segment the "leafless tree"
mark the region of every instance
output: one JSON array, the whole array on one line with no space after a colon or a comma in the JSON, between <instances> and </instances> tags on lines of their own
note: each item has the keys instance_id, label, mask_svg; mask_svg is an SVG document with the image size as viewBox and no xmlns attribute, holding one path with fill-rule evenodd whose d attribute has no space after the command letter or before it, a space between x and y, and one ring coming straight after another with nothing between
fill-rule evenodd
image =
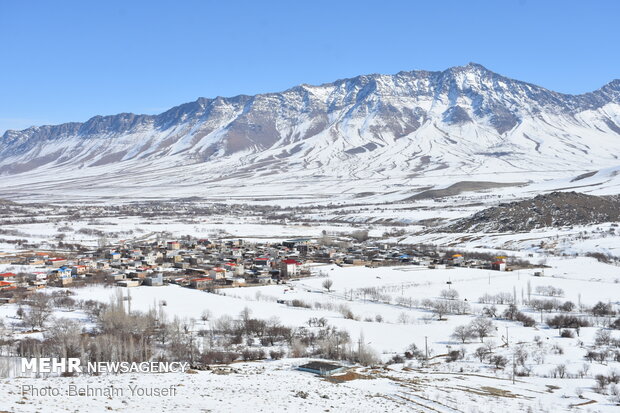
<instances>
[{"instance_id":1,"label":"leafless tree","mask_svg":"<svg viewBox=\"0 0 620 413\"><path fill-rule=\"evenodd\" d=\"M38 328L43 329L46 322L51 316L51 311L50 298L46 294L38 293L31 296L29 304L30 308L24 319L25 323L33 329Z\"/></svg>"},{"instance_id":2,"label":"leafless tree","mask_svg":"<svg viewBox=\"0 0 620 413\"><path fill-rule=\"evenodd\" d=\"M325 279L322 284L322 287L328 291L329 293L331 290L332 285L333 287L333 281L330 279Z\"/></svg>"},{"instance_id":3,"label":"leafless tree","mask_svg":"<svg viewBox=\"0 0 620 413\"><path fill-rule=\"evenodd\" d=\"M470 323L470 327L473 332L480 338L481 342L483 342L485 337L489 336L493 330L494 326L493 322L489 319L481 317L475 319Z\"/></svg>"},{"instance_id":4,"label":"leafless tree","mask_svg":"<svg viewBox=\"0 0 620 413\"><path fill-rule=\"evenodd\" d=\"M459 340L463 343L464 343L469 339L475 336L474 335L474 334L469 326L463 325L455 327L452 337Z\"/></svg>"},{"instance_id":5,"label":"leafless tree","mask_svg":"<svg viewBox=\"0 0 620 413\"><path fill-rule=\"evenodd\" d=\"M211 317L211 311L207 309L206 309L202 311L201 316L201 320L204 322L202 323L207 323Z\"/></svg>"}]
</instances>

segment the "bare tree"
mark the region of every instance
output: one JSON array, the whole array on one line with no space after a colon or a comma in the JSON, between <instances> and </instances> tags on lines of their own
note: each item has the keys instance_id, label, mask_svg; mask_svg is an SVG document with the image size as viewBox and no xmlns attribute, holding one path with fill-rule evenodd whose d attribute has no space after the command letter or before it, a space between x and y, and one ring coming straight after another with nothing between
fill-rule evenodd
<instances>
[{"instance_id":1,"label":"bare tree","mask_svg":"<svg viewBox=\"0 0 620 413\"><path fill-rule=\"evenodd\" d=\"M455 327L452 337L459 340L463 343L464 343L469 339L475 336L474 335L474 334L469 326L463 325Z\"/></svg>"},{"instance_id":2,"label":"bare tree","mask_svg":"<svg viewBox=\"0 0 620 413\"><path fill-rule=\"evenodd\" d=\"M431 303L431 308L433 312L437 315L438 319L438 320L442 320L444 315L448 313L450 309L449 305L446 301L442 300L436 300Z\"/></svg>"},{"instance_id":3,"label":"bare tree","mask_svg":"<svg viewBox=\"0 0 620 413\"><path fill-rule=\"evenodd\" d=\"M445 289L440 292L440 296L445 299L454 300L458 299L459 295L459 294L456 290L452 289Z\"/></svg>"},{"instance_id":4,"label":"bare tree","mask_svg":"<svg viewBox=\"0 0 620 413\"><path fill-rule=\"evenodd\" d=\"M333 287L333 281L330 279L325 279L322 284L322 287L326 289L329 293L331 290L332 285Z\"/></svg>"},{"instance_id":5,"label":"bare tree","mask_svg":"<svg viewBox=\"0 0 620 413\"><path fill-rule=\"evenodd\" d=\"M36 328L43 329L46 321L50 318L51 314L50 298L45 294L38 293L31 296L30 304L30 309L24 318L26 324L30 326L34 329Z\"/></svg>"},{"instance_id":6,"label":"bare tree","mask_svg":"<svg viewBox=\"0 0 620 413\"><path fill-rule=\"evenodd\" d=\"M206 309L204 310L203 310L200 317L203 322L203 323L207 323L211 317L211 311L207 309Z\"/></svg>"},{"instance_id":7,"label":"bare tree","mask_svg":"<svg viewBox=\"0 0 620 413\"><path fill-rule=\"evenodd\" d=\"M473 332L480 338L481 342L483 342L485 337L489 336L494 328L494 324L490 319L479 317L474 320L470 323L470 327Z\"/></svg>"},{"instance_id":8,"label":"bare tree","mask_svg":"<svg viewBox=\"0 0 620 413\"><path fill-rule=\"evenodd\" d=\"M484 359L488 353L488 350L484 347L479 347L475 350L474 355L480 360L478 361L483 362Z\"/></svg>"}]
</instances>

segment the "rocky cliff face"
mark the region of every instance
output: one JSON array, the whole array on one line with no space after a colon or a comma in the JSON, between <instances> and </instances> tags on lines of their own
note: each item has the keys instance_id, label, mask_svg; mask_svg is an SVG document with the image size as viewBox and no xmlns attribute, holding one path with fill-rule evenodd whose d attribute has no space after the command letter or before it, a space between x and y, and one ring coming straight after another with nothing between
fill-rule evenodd
<instances>
[{"instance_id":1,"label":"rocky cliff face","mask_svg":"<svg viewBox=\"0 0 620 413\"><path fill-rule=\"evenodd\" d=\"M593 224L608 222L620 221L620 198L616 196L601 197L572 192L554 192L549 194L539 195L531 199L503 204L479 212L470 217L460 220L448 227L448 231L461 232L528 232L534 229L549 227L558 227Z\"/></svg>"}]
</instances>

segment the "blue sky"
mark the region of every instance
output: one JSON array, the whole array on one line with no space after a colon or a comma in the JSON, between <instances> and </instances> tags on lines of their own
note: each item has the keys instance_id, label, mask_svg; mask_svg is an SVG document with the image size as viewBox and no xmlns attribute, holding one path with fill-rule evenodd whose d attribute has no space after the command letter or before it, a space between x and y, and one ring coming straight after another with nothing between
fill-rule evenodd
<instances>
[{"instance_id":1,"label":"blue sky","mask_svg":"<svg viewBox=\"0 0 620 413\"><path fill-rule=\"evenodd\" d=\"M6 129L20 129L34 125L86 120L92 116L124 112L156 113L199 97L229 96L282 90L301 83L318 84L366 73L390 73L416 69L439 70L473 61L504 75L566 93L582 93L596 89L620 75L620 31L616 23L620 12L620 1L519 0L457 1L361 1L234 1L156 1L62 1L0 0L0 133Z\"/></svg>"}]
</instances>

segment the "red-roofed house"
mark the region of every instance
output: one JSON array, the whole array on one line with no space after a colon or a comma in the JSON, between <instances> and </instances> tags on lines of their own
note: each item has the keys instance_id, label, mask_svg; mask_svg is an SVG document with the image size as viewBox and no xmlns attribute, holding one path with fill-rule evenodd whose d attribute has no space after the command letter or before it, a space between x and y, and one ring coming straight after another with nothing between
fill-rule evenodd
<instances>
[{"instance_id":1,"label":"red-roofed house","mask_svg":"<svg viewBox=\"0 0 620 413\"><path fill-rule=\"evenodd\" d=\"M190 281L190 287L193 288L200 290L203 290L207 288L213 284L214 280L214 278L210 277L204 277L200 278L195 278Z\"/></svg>"},{"instance_id":2,"label":"red-roofed house","mask_svg":"<svg viewBox=\"0 0 620 413\"><path fill-rule=\"evenodd\" d=\"M14 282L15 280L16 274L9 272L5 273L0 273L0 281L7 281Z\"/></svg>"},{"instance_id":3,"label":"red-roofed house","mask_svg":"<svg viewBox=\"0 0 620 413\"><path fill-rule=\"evenodd\" d=\"M293 259L285 259L280 262L280 273L282 277L290 277L298 275L300 269L301 263Z\"/></svg>"},{"instance_id":4,"label":"red-roofed house","mask_svg":"<svg viewBox=\"0 0 620 413\"><path fill-rule=\"evenodd\" d=\"M492 269L494 270L501 271L505 271L506 269L506 264L504 261L498 260L500 261L493 262L492 265Z\"/></svg>"},{"instance_id":5,"label":"red-roofed house","mask_svg":"<svg viewBox=\"0 0 620 413\"><path fill-rule=\"evenodd\" d=\"M209 270L209 275L214 279L222 279L227 277L228 273L225 268L218 267L212 268L214 269Z\"/></svg>"},{"instance_id":6,"label":"red-roofed house","mask_svg":"<svg viewBox=\"0 0 620 413\"><path fill-rule=\"evenodd\" d=\"M0 290L4 290L15 289L16 287L10 282L4 281L0 281Z\"/></svg>"}]
</instances>

